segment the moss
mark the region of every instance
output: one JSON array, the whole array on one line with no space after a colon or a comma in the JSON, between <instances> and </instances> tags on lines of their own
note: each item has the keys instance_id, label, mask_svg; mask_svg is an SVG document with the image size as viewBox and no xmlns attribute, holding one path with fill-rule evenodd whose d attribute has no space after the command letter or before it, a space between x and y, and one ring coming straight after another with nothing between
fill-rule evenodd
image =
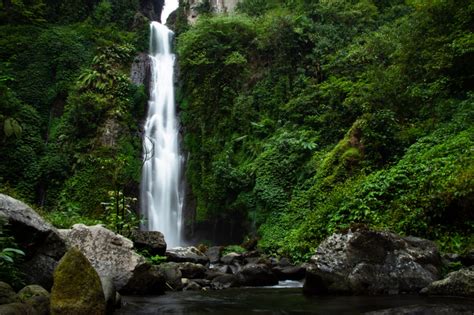
<instances>
[{"instance_id":1,"label":"moss","mask_svg":"<svg viewBox=\"0 0 474 315\"><path fill-rule=\"evenodd\" d=\"M72 248L65 255L59 263L54 273L54 283L51 294L51 314L86 314L90 315L101 314L105 314L105 300L99 276L88 260L79 250Z\"/></svg>"}]
</instances>

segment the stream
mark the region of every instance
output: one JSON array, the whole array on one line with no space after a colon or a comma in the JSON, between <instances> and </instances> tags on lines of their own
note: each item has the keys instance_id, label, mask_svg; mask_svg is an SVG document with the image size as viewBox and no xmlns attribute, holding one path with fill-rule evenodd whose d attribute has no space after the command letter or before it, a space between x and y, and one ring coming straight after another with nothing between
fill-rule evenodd
<instances>
[{"instance_id":1,"label":"stream","mask_svg":"<svg viewBox=\"0 0 474 315\"><path fill-rule=\"evenodd\" d=\"M199 291L173 292L158 296L127 296L123 298L124 306L115 314L126 315L177 314L187 315L212 314L241 315L250 314L365 314L381 315L402 314L424 315L441 314L451 315L462 314L470 315L474 314L474 300L469 299L446 297L426 297L415 295L381 296L306 296L302 294L302 289L295 287L290 282L275 287L261 288L238 288L216 291Z\"/></svg>"}]
</instances>

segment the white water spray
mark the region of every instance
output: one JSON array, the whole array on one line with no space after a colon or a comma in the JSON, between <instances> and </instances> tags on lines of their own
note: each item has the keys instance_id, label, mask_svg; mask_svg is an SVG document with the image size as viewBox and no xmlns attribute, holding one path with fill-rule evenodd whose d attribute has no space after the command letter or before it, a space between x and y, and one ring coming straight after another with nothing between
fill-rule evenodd
<instances>
[{"instance_id":1,"label":"white water spray","mask_svg":"<svg viewBox=\"0 0 474 315\"><path fill-rule=\"evenodd\" d=\"M144 162L141 185L141 211L146 220L142 228L146 230L162 232L169 247L175 247L181 245L181 230L183 195L180 186L182 159L180 155L178 140L179 136L178 124L175 111L174 86L174 68L175 56L171 51L171 44L173 32L164 25L153 21L150 26L150 49L151 69L150 96L148 114L144 129ZM163 14L162 20L166 21L167 15Z\"/></svg>"}]
</instances>

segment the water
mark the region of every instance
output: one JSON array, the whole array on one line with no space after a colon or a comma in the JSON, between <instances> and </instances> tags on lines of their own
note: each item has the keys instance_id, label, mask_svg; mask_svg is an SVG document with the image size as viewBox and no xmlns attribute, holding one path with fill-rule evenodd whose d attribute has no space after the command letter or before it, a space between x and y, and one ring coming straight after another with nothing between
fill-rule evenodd
<instances>
[{"instance_id":1,"label":"water","mask_svg":"<svg viewBox=\"0 0 474 315\"><path fill-rule=\"evenodd\" d=\"M406 296L316 296L308 297L302 294L302 288L289 288L285 289L271 288L237 288L219 291L181 292L172 292L162 296L148 297L124 297L124 306L115 314L124 315L178 314L187 315L216 314L234 315L255 314L263 315L270 314L322 314L326 315L347 314L362 314L385 315L389 314L438 315L474 314L474 300L470 299L438 297Z\"/></svg>"},{"instance_id":2,"label":"water","mask_svg":"<svg viewBox=\"0 0 474 315\"><path fill-rule=\"evenodd\" d=\"M141 186L141 212L147 221L141 227L146 230L162 232L169 247L175 247L181 245L182 198L182 189L180 188L182 160L179 150L179 129L175 109L174 82L174 68L175 56L171 51L171 43L174 33L164 25L153 21L150 26L150 47L151 71L150 97L147 118L144 128L144 161ZM166 21L167 16L165 12L162 18Z\"/></svg>"},{"instance_id":3,"label":"water","mask_svg":"<svg viewBox=\"0 0 474 315\"><path fill-rule=\"evenodd\" d=\"M161 17L161 20L163 24L166 24L167 19L170 14L177 9L179 5L179 1L177 0L166 0L164 5Z\"/></svg>"}]
</instances>

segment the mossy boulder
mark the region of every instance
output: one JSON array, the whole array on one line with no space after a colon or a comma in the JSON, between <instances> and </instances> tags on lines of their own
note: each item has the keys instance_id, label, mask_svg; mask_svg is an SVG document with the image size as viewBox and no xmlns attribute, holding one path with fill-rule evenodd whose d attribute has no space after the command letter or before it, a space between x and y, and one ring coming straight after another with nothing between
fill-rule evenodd
<instances>
[{"instance_id":1,"label":"mossy boulder","mask_svg":"<svg viewBox=\"0 0 474 315\"><path fill-rule=\"evenodd\" d=\"M28 285L18 292L18 297L20 301L30 306L35 310L37 315L48 315L50 307L50 294L47 290L42 287L38 285Z\"/></svg>"},{"instance_id":2,"label":"mossy boulder","mask_svg":"<svg viewBox=\"0 0 474 315\"><path fill-rule=\"evenodd\" d=\"M17 302L18 300L17 296L15 292L12 287L8 284L0 281L0 304L5 304Z\"/></svg>"},{"instance_id":3,"label":"mossy boulder","mask_svg":"<svg viewBox=\"0 0 474 315\"><path fill-rule=\"evenodd\" d=\"M97 273L88 260L77 248L71 248L60 261L54 273L54 282L51 294L51 314L76 314L99 315L106 313L106 307L104 295L100 279Z\"/></svg>"},{"instance_id":4,"label":"mossy boulder","mask_svg":"<svg viewBox=\"0 0 474 315\"><path fill-rule=\"evenodd\" d=\"M37 314L33 308L29 305L21 303L12 303L8 304L0 305L0 314L5 315L28 315L32 314L36 315Z\"/></svg>"}]
</instances>

